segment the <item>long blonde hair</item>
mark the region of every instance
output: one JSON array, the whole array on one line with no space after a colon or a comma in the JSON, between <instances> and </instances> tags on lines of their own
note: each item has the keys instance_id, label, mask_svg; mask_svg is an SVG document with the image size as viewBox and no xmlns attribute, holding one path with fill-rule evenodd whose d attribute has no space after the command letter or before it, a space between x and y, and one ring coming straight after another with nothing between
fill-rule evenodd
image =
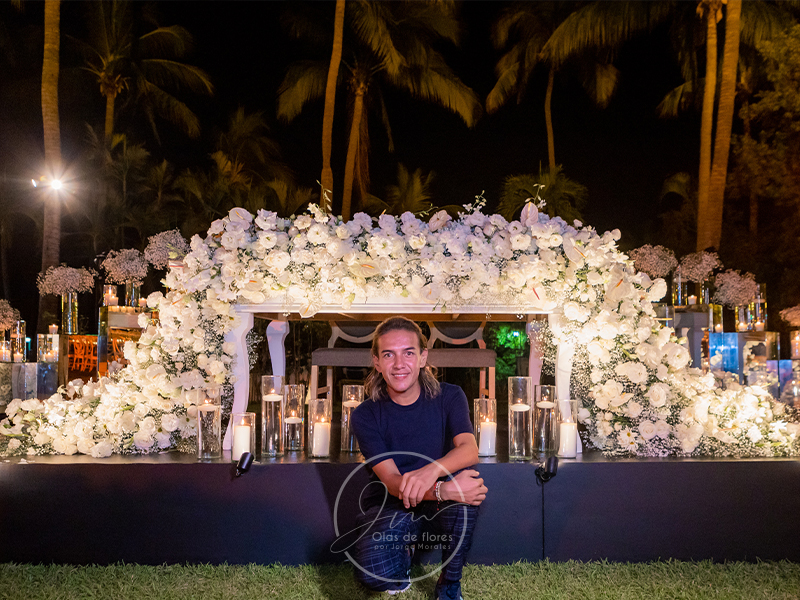
<instances>
[{"instance_id":1,"label":"long blonde hair","mask_svg":"<svg viewBox=\"0 0 800 600\"><path fill-rule=\"evenodd\" d=\"M416 334L420 351L426 350L427 344L427 339L418 325L414 322L404 317L394 316L383 321L376 329L371 351L374 357L379 357L379 341L382 336L392 331L406 331ZM381 373L373 366L365 381L365 396L373 400L388 397L387 385ZM440 383L436 378L436 368L427 364L419 371L419 382L426 396L430 398L437 396L441 389Z\"/></svg>"}]
</instances>

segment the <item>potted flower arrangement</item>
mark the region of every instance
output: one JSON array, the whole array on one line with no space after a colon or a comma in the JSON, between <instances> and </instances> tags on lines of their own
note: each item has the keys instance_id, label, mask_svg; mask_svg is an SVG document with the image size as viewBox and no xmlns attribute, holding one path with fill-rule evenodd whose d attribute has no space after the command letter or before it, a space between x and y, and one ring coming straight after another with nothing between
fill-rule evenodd
<instances>
[{"instance_id":1,"label":"potted flower arrangement","mask_svg":"<svg viewBox=\"0 0 800 600\"><path fill-rule=\"evenodd\" d=\"M684 256L680 263L679 268L680 273L683 280L686 284L693 283L698 284L699 288L695 302L699 299L699 303L709 305L714 294L711 285L711 277L714 271L721 268L722 264L716 252L707 252L703 251L694 253Z\"/></svg>"},{"instance_id":2,"label":"potted flower arrangement","mask_svg":"<svg viewBox=\"0 0 800 600\"><path fill-rule=\"evenodd\" d=\"M52 266L37 277L37 285L41 295L60 295L62 300L62 332L66 334L78 334L78 294L92 290L94 286L94 280L96 273L92 270L85 268L74 268L64 265Z\"/></svg>"},{"instance_id":3,"label":"potted flower arrangement","mask_svg":"<svg viewBox=\"0 0 800 600\"><path fill-rule=\"evenodd\" d=\"M138 306L141 293L141 284L147 274L148 265L141 251L135 249L111 250L101 264L106 273L106 280L111 283L120 284L125 284L125 306Z\"/></svg>"},{"instance_id":4,"label":"potted flower arrangement","mask_svg":"<svg viewBox=\"0 0 800 600\"><path fill-rule=\"evenodd\" d=\"M714 301L734 309L736 314L736 331L748 331L751 327L751 321L748 306L755 298L758 290L758 286L752 273L742 274L738 271L730 269L715 276L716 291L713 297Z\"/></svg>"},{"instance_id":5,"label":"potted flower arrangement","mask_svg":"<svg viewBox=\"0 0 800 600\"><path fill-rule=\"evenodd\" d=\"M790 333L791 353L791 359L800 359L800 305L797 305L783 310L779 313L782 319L788 323L793 328Z\"/></svg>"}]
</instances>

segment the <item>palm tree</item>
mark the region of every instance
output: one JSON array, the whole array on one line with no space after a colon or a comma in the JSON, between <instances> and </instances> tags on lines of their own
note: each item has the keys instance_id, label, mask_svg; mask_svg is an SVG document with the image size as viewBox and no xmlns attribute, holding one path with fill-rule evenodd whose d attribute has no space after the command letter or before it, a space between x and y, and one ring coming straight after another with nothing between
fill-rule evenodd
<instances>
[{"instance_id":1,"label":"palm tree","mask_svg":"<svg viewBox=\"0 0 800 600\"><path fill-rule=\"evenodd\" d=\"M433 171L423 174L422 169L418 168L412 172L403 164L399 163L397 169L397 183L386 186L385 201L368 193L362 204L363 210L369 214L376 216L382 213L401 215L407 211L419 217L425 217L438 210L444 210L455 217L459 211L463 211L463 206L456 205L436 206L431 202L431 184L435 176Z\"/></svg>"},{"instance_id":2,"label":"palm tree","mask_svg":"<svg viewBox=\"0 0 800 600\"><path fill-rule=\"evenodd\" d=\"M46 0L44 7L44 44L41 97L44 135L45 167L47 175L53 180L62 177L62 165L58 100L58 84L60 64L60 0ZM60 260L61 210L57 192L49 189L44 201L44 222L42 256L42 270L58 265ZM51 296L40 296L37 331L45 331L45 313L56 313L56 298Z\"/></svg>"},{"instance_id":3,"label":"palm tree","mask_svg":"<svg viewBox=\"0 0 800 600\"><path fill-rule=\"evenodd\" d=\"M552 217L559 216L570 224L575 220L582 220L581 211L585 205L588 197L588 191L585 186L568 178L562 172L559 164L555 169L541 170L538 175L532 174L517 175L507 177L503 185L497 212L509 220L518 216L525 204L541 196L547 202L542 210Z\"/></svg>"},{"instance_id":4,"label":"palm tree","mask_svg":"<svg viewBox=\"0 0 800 600\"><path fill-rule=\"evenodd\" d=\"M390 152L393 148L386 110L380 84L387 84L410 93L413 97L433 102L459 115L469 127L473 126L482 109L474 92L462 83L432 44L442 39L457 44L459 37L459 24L451 4L413 2L403 3L361 2L352 4L345 16L348 27L344 42L347 58L344 62L347 74L339 77L339 85L347 85L350 116L349 135L342 198L342 217L349 218L353 184L358 187L361 199L365 197L368 189L369 167L368 163L369 133L367 111L376 107L389 134ZM327 65L325 61L299 61L291 65L279 89L278 116L288 122L298 115L306 104L321 97L325 88Z\"/></svg>"},{"instance_id":5,"label":"palm tree","mask_svg":"<svg viewBox=\"0 0 800 600\"><path fill-rule=\"evenodd\" d=\"M325 101L323 117L322 146L322 157L323 163L321 177L321 194L323 198L322 205L323 210L332 211L332 199L329 195L333 189L333 174L331 166L332 142L332 137L337 79L342 55L345 0L336 0L336 7L334 21L334 32L332 50L325 92Z\"/></svg>"},{"instance_id":6,"label":"palm tree","mask_svg":"<svg viewBox=\"0 0 800 600\"><path fill-rule=\"evenodd\" d=\"M530 78L537 66L544 65L548 72L548 78L544 108L548 147L548 163L551 170L556 170L551 106L554 80L560 66L549 59L542 51L559 25L577 8L578 2L518 2L504 10L492 28L492 43L496 49L508 48L495 67L497 82L486 98L486 113L493 114L513 96L519 104L526 92ZM610 100L616 87L619 72L611 63L591 61L590 68L584 70L583 84L591 94L596 104L604 108Z\"/></svg>"},{"instance_id":7,"label":"palm tree","mask_svg":"<svg viewBox=\"0 0 800 600\"><path fill-rule=\"evenodd\" d=\"M192 38L187 30L179 26L161 27L156 25L152 17L145 13L144 18L153 28L141 35L134 32L133 3L123 0L92 2L90 14L92 42L77 42L86 56L86 69L96 77L99 88L106 101L105 126L105 139L110 142L114 129L116 98L125 92L129 92L128 100L142 109L157 141L159 137L155 122L156 115L174 124L192 138L199 137L200 128L198 119L188 106L170 93L168 89L187 89L191 92L210 95L214 92L209 77L202 69L179 61L191 51Z\"/></svg>"}]
</instances>

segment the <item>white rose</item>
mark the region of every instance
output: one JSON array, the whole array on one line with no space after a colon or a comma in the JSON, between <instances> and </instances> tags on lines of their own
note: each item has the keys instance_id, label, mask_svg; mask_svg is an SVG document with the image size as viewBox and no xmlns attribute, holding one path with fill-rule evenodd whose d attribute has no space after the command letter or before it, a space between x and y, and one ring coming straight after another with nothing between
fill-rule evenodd
<instances>
[{"instance_id":1,"label":"white rose","mask_svg":"<svg viewBox=\"0 0 800 600\"><path fill-rule=\"evenodd\" d=\"M649 401L651 406L656 408L664 406L667 400L669 389L670 389L668 385L663 383L654 383L650 388L646 394L645 394Z\"/></svg>"},{"instance_id":2,"label":"white rose","mask_svg":"<svg viewBox=\"0 0 800 600\"><path fill-rule=\"evenodd\" d=\"M21 444L20 440L16 438L12 438L9 442L8 445L8 449L11 450L15 450L21 446Z\"/></svg>"},{"instance_id":3,"label":"white rose","mask_svg":"<svg viewBox=\"0 0 800 600\"><path fill-rule=\"evenodd\" d=\"M671 426L664 420L658 420L654 426L656 435L663 439L667 439L669 436L672 430Z\"/></svg>"},{"instance_id":4,"label":"white rose","mask_svg":"<svg viewBox=\"0 0 800 600\"><path fill-rule=\"evenodd\" d=\"M152 447L154 441L151 433L146 431L140 431L142 430L136 432L133 436L133 441L136 447L142 450L147 450Z\"/></svg>"},{"instance_id":5,"label":"white rose","mask_svg":"<svg viewBox=\"0 0 800 600\"><path fill-rule=\"evenodd\" d=\"M572 301L565 303L563 308L564 316L570 320L583 323L587 321L589 317L589 310L576 302Z\"/></svg>"},{"instance_id":6,"label":"white rose","mask_svg":"<svg viewBox=\"0 0 800 600\"><path fill-rule=\"evenodd\" d=\"M644 421L639 424L638 428L641 435L645 440L649 440L657 435L656 426L654 422L648 421Z\"/></svg>"},{"instance_id":7,"label":"white rose","mask_svg":"<svg viewBox=\"0 0 800 600\"><path fill-rule=\"evenodd\" d=\"M178 427L179 420L178 420L177 416L171 413L168 413L161 416L161 428L165 431L170 432L175 431Z\"/></svg>"},{"instance_id":8,"label":"white rose","mask_svg":"<svg viewBox=\"0 0 800 600\"><path fill-rule=\"evenodd\" d=\"M632 383L637 384L644 382L647 378L647 370L643 364L636 362L629 361L627 362L618 364L615 368L616 373L621 376L627 377Z\"/></svg>"}]
</instances>

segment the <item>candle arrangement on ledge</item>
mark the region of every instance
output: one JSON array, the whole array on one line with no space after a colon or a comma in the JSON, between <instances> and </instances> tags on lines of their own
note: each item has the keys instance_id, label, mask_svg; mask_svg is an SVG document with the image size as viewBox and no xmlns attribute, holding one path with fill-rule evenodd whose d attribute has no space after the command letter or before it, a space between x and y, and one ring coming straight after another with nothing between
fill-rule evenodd
<instances>
[{"instance_id":1,"label":"candle arrangement on ledge","mask_svg":"<svg viewBox=\"0 0 800 600\"><path fill-rule=\"evenodd\" d=\"M341 439L341 452L359 452L358 442L351 427L351 420L352 412L364 401L364 387L361 385L344 385L342 395Z\"/></svg>"},{"instance_id":2,"label":"candle arrangement on ledge","mask_svg":"<svg viewBox=\"0 0 800 600\"><path fill-rule=\"evenodd\" d=\"M51 334L37 334L37 361L45 363L57 363L59 359L59 336Z\"/></svg>"},{"instance_id":3,"label":"candle arrangement on ledge","mask_svg":"<svg viewBox=\"0 0 800 600\"><path fill-rule=\"evenodd\" d=\"M496 398L479 398L474 400L474 425L475 435L478 445L478 450L479 456L484 457L496 456L497 419L496 404Z\"/></svg>"},{"instance_id":4,"label":"candle arrangement on ledge","mask_svg":"<svg viewBox=\"0 0 800 600\"><path fill-rule=\"evenodd\" d=\"M255 450L256 414L252 412L245 412L231 414L232 438L232 445L231 460L237 463L244 453L253 453Z\"/></svg>"},{"instance_id":5,"label":"candle arrangement on ledge","mask_svg":"<svg viewBox=\"0 0 800 600\"><path fill-rule=\"evenodd\" d=\"M556 445L558 449L557 456L563 458L574 458L577 456L578 440L577 424L578 401L573 399L557 400L557 405L558 435Z\"/></svg>"},{"instance_id":6,"label":"candle arrangement on ledge","mask_svg":"<svg viewBox=\"0 0 800 600\"><path fill-rule=\"evenodd\" d=\"M284 448L286 452L297 451L302 451L304 448L304 430L305 386L302 384L286 384L282 411L284 416L283 420L284 426Z\"/></svg>"},{"instance_id":7,"label":"candle arrangement on ledge","mask_svg":"<svg viewBox=\"0 0 800 600\"><path fill-rule=\"evenodd\" d=\"M197 404L197 430L198 460L211 460L221 458L222 454L221 431L221 391L218 385L207 389L201 403ZM199 390L194 390L199 397L204 393Z\"/></svg>"},{"instance_id":8,"label":"candle arrangement on ledge","mask_svg":"<svg viewBox=\"0 0 800 600\"><path fill-rule=\"evenodd\" d=\"M532 399L531 390L531 377L509 377L508 382L509 406L508 414L509 424L509 460L526 460L532 458L533 441L532 437L533 429L531 403Z\"/></svg>"},{"instance_id":9,"label":"candle arrangement on ledge","mask_svg":"<svg viewBox=\"0 0 800 600\"><path fill-rule=\"evenodd\" d=\"M284 397L284 378L280 376L264 375L261 382L262 404L262 435L261 456L266 457L276 457L283 454L283 415L282 408Z\"/></svg>"},{"instance_id":10,"label":"candle arrangement on ledge","mask_svg":"<svg viewBox=\"0 0 800 600\"><path fill-rule=\"evenodd\" d=\"M308 430L308 438L310 441L309 456L316 457L326 457L330 455L331 424L332 418L332 404L327 395L319 398L312 398L309 403Z\"/></svg>"},{"instance_id":11,"label":"candle arrangement on ledge","mask_svg":"<svg viewBox=\"0 0 800 600\"><path fill-rule=\"evenodd\" d=\"M556 400L556 390L555 386L545 385L537 385L532 387L534 391L535 425L534 447L537 453L542 454L550 454L556 450L556 437L557 423Z\"/></svg>"}]
</instances>

